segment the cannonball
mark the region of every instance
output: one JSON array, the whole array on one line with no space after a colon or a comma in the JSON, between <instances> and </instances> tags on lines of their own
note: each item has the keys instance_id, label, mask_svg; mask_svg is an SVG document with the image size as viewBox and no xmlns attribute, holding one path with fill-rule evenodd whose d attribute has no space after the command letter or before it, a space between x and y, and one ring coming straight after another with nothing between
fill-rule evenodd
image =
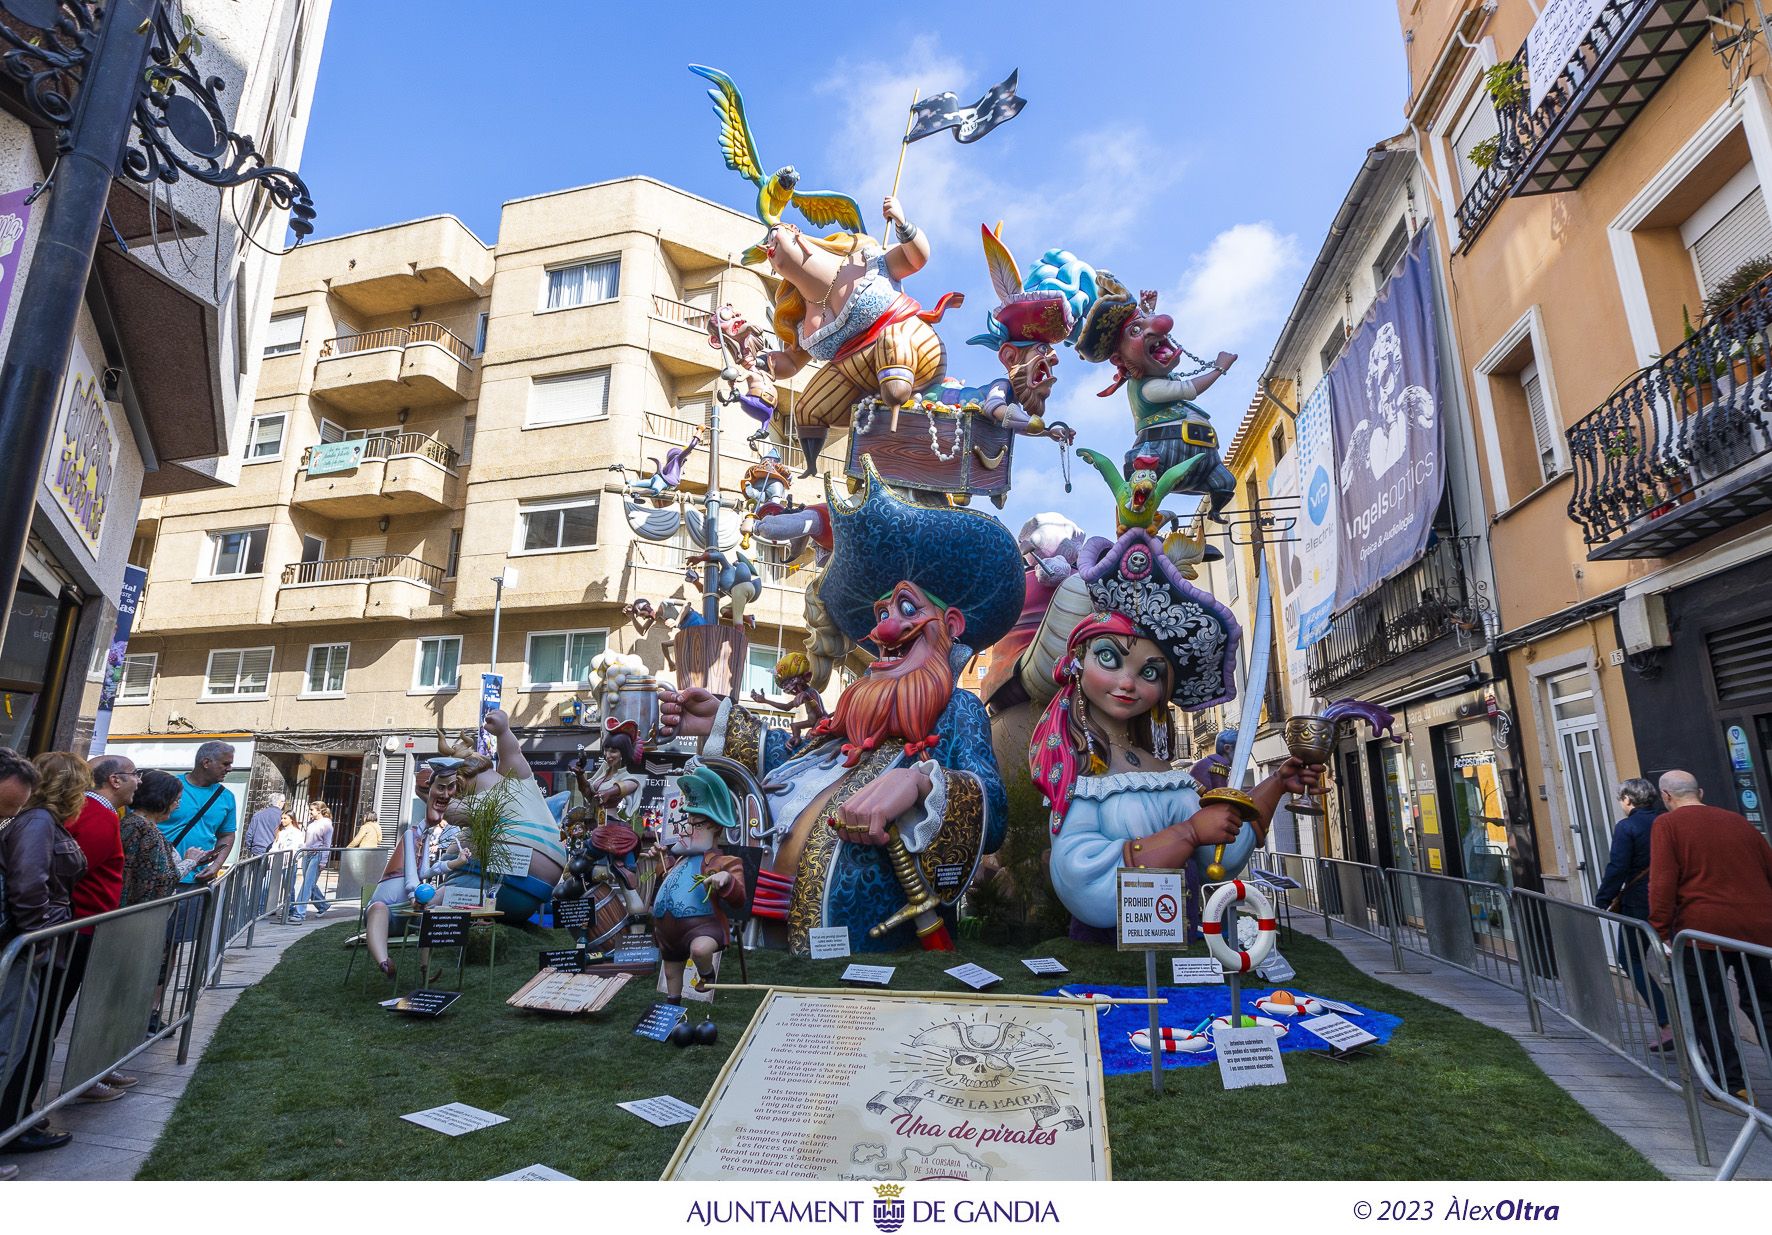
<instances>
[{"instance_id":1,"label":"cannonball","mask_svg":"<svg viewBox=\"0 0 1772 1235\"><path fill-rule=\"evenodd\" d=\"M581 852L571 856L567 864L568 871L573 875L582 877L591 873L593 861L590 857Z\"/></svg>"},{"instance_id":2,"label":"cannonball","mask_svg":"<svg viewBox=\"0 0 1772 1235\"><path fill-rule=\"evenodd\" d=\"M422 905L428 904L436 897L436 888L429 883L420 885L414 890L413 898L416 903Z\"/></svg>"},{"instance_id":3,"label":"cannonball","mask_svg":"<svg viewBox=\"0 0 1772 1235\"><path fill-rule=\"evenodd\" d=\"M694 1043L700 1045L713 1045L717 1039L717 1026L710 1020L705 1020L692 1029L692 1035Z\"/></svg>"},{"instance_id":4,"label":"cannonball","mask_svg":"<svg viewBox=\"0 0 1772 1235\"><path fill-rule=\"evenodd\" d=\"M694 1031L685 1020L678 1023L669 1033L667 1039L671 1044L679 1048L683 1048L689 1045L694 1039Z\"/></svg>"}]
</instances>

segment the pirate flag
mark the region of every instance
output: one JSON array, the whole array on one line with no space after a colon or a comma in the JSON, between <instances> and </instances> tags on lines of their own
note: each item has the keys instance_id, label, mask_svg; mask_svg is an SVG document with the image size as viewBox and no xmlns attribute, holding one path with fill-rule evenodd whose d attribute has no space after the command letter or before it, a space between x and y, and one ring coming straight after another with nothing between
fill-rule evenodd
<instances>
[{"instance_id":1,"label":"pirate flag","mask_svg":"<svg viewBox=\"0 0 1772 1235\"><path fill-rule=\"evenodd\" d=\"M972 107L959 107L954 92L944 92L913 104L911 111L912 122L904 139L906 144L917 141L946 129L953 129L956 140L962 143L973 142L1019 113L1027 101L1016 95L1018 68L1001 82L992 86Z\"/></svg>"}]
</instances>

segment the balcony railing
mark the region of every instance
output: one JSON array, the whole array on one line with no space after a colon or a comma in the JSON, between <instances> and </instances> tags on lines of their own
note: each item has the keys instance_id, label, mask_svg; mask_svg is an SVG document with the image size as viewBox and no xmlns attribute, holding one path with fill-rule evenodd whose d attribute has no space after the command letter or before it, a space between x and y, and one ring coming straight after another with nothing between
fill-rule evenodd
<instances>
[{"instance_id":1,"label":"balcony railing","mask_svg":"<svg viewBox=\"0 0 1772 1235\"><path fill-rule=\"evenodd\" d=\"M1657 557L1772 508L1772 419L1772 371L1772 276L1766 276L1731 307L1657 361L1636 374L1566 432L1577 483L1569 505L1570 517L1582 526L1591 558Z\"/></svg>"},{"instance_id":2,"label":"balcony railing","mask_svg":"<svg viewBox=\"0 0 1772 1235\"><path fill-rule=\"evenodd\" d=\"M1470 547L1477 538L1441 534L1422 558L1383 583L1377 591L1335 616L1328 634L1310 648L1307 677L1312 695L1332 698L1340 688L1384 666L1456 635L1480 642L1484 637L1485 611L1490 608L1487 587L1468 570Z\"/></svg>"},{"instance_id":3,"label":"balcony railing","mask_svg":"<svg viewBox=\"0 0 1772 1235\"><path fill-rule=\"evenodd\" d=\"M390 578L408 579L422 584L434 590L440 589L444 579L444 568L407 555L380 555L347 557L292 563L285 567L282 578L283 586L361 581Z\"/></svg>"},{"instance_id":4,"label":"balcony railing","mask_svg":"<svg viewBox=\"0 0 1772 1235\"><path fill-rule=\"evenodd\" d=\"M387 348L403 348L412 344L429 343L441 346L465 366L470 365L473 358L473 348L440 324L432 322L419 322L408 326L392 327L333 337L323 344L320 355L322 359Z\"/></svg>"},{"instance_id":5,"label":"balcony railing","mask_svg":"<svg viewBox=\"0 0 1772 1235\"><path fill-rule=\"evenodd\" d=\"M1514 186L1532 139L1532 123L1523 103L1495 104L1498 126L1494 160L1481 173L1460 202L1457 213L1460 248L1468 247ZM1527 49L1523 46L1510 63L1523 84L1527 61ZM1462 174L1462 169L1455 169L1455 174Z\"/></svg>"},{"instance_id":6,"label":"balcony railing","mask_svg":"<svg viewBox=\"0 0 1772 1235\"><path fill-rule=\"evenodd\" d=\"M702 332L706 332L709 316L709 309L655 294L652 298L653 304L653 316L662 320L682 325Z\"/></svg>"},{"instance_id":7,"label":"balcony railing","mask_svg":"<svg viewBox=\"0 0 1772 1235\"><path fill-rule=\"evenodd\" d=\"M411 455L425 458L450 471L455 471L460 454L454 447L428 434L417 432L388 432L369 435L364 440L363 460L383 459ZM307 469L314 447L310 446L303 453L302 468Z\"/></svg>"}]
</instances>

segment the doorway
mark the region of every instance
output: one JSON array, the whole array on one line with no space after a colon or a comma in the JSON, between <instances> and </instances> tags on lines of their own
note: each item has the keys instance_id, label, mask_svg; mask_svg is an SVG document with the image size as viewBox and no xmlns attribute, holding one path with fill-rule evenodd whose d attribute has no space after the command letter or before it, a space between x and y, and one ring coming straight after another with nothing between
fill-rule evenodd
<instances>
[{"instance_id":1,"label":"doorway","mask_svg":"<svg viewBox=\"0 0 1772 1235\"><path fill-rule=\"evenodd\" d=\"M1601 760L1597 707L1592 674L1584 667L1550 676L1546 681L1566 805L1568 809L1584 900L1591 904L1609 857L1612 821L1607 807L1608 792Z\"/></svg>"}]
</instances>

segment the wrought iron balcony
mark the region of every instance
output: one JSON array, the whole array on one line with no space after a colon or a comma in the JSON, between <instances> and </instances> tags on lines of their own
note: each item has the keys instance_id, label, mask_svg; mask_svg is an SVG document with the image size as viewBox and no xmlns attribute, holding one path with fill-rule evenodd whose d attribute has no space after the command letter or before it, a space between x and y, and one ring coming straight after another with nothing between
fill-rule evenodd
<instances>
[{"instance_id":1,"label":"wrought iron balcony","mask_svg":"<svg viewBox=\"0 0 1772 1235\"><path fill-rule=\"evenodd\" d=\"M387 459L399 456L414 455L425 458L448 470L455 471L460 453L452 446L426 433L401 431L371 434L364 439L363 460ZM310 446L303 453L302 466L305 471L315 447Z\"/></svg>"},{"instance_id":2,"label":"wrought iron balcony","mask_svg":"<svg viewBox=\"0 0 1772 1235\"><path fill-rule=\"evenodd\" d=\"M285 567L282 578L283 586L363 581L391 578L407 579L440 590L444 577L444 569L408 555L380 555L348 557L291 563Z\"/></svg>"},{"instance_id":3,"label":"wrought iron balcony","mask_svg":"<svg viewBox=\"0 0 1772 1235\"><path fill-rule=\"evenodd\" d=\"M1310 649L1307 676L1312 695L1333 698L1344 686L1404 657L1456 636L1480 643L1484 637L1485 611L1491 608L1486 585L1469 570L1470 547L1477 539L1441 533L1422 558L1385 582L1375 592L1335 616L1329 632Z\"/></svg>"},{"instance_id":4,"label":"wrought iron balcony","mask_svg":"<svg viewBox=\"0 0 1772 1235\"><path fill-rule=\"evenodd\" d=\"M1659 557L1772 509L1772 372L1772 275L1760 280L1735 304L1653 364L1638 372L1566 433L1577 483L1569 505L1570 517L1582 526L1591 559Z\"/></svg>"},{"instance_id":5,"label":"wrought iron balcony","mask_svg":"<svg viewBox=\"0 0 1772 1235\"><path fill-rule=\"evenodd\" d=\"M1461 250L1468 247L1515 185L1527 153L1527 144L1532 138L1532 125L1523 102L1513 103L1495 103L1498 122L1498 131L1493 161L1481 173L1460 202L1457 212L1459 244ZM1516 71L1515 75L1523 84L1528 56L1523 45L1510 64Z\"/></svg>"}]
</instances>

